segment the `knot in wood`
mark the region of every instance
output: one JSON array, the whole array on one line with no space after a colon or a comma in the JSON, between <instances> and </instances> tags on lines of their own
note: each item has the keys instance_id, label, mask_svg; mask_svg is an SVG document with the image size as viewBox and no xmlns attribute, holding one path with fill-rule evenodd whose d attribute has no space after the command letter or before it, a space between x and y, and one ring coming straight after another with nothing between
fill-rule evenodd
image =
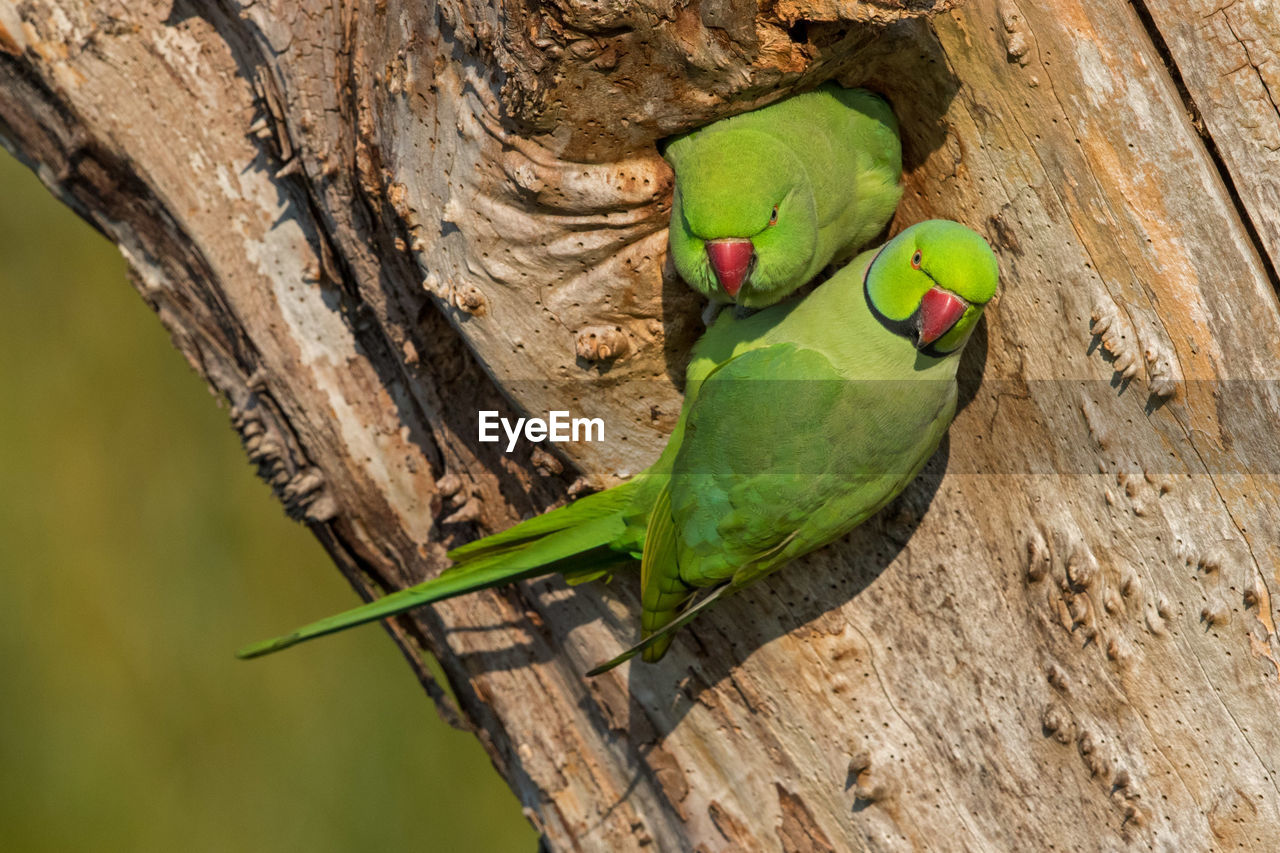
<instances>
[{"instance_id":1,"label":"knot in wood","mask_svg":"<svg viewBox=\"0 0 1280 853\"><path fill-rule=\"evenodd\" d=\"M629 340L618 326L590 326L579 331L576 340L576 352L578 357L590 362L613 361L626 355L630 349Z\"/></svg>"},{"instance_id":2,"label":"knot in wood","mask_svg":"<svg viewBox=\"0 0 1280 853\"><path fill-rule=\"evenodd\" d=\"M487 312L487 301L483 293L473 285L465 285L453 291L452 302L455 307L472 315L479 317L484 316Z\"/></svg>"}]
</instances>

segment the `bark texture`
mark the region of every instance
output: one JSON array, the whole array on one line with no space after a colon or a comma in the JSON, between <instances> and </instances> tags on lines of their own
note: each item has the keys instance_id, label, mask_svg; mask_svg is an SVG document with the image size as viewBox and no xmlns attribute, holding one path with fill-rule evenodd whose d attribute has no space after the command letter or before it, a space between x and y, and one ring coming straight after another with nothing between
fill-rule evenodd
<instances>
[{"instance_id":1,"label":"bark texture","mask_svg":"<svg viewBox=\"0 0 1280 853\"><path fill-rule=\"evenodd\" d=\"M1044 9L1007 0L657 0L244 2L0 0L0 135L60 196L121 245L139 288L189 360L227 400L246 447L291 513L310 524L345 573L367 594L402 586L441 568L445 548L638 470L657 454L678 411L682 364L699 329L699 305L664 265L671 176L653 141L831 78L885 92L902 118L909 187L894 227L938 215L979 228L999 250L1005 289L963 366L967 404L926 474L872 523L702 617L658 666L634 666L585 682L580 673L635 638L636 581L570 590L552 579L472 596L397 621L394 631L430 692L422 655L437 653L460 701L449 713L477 732L553 849L703 850L1273 848L1280 833L1280 674L1276 628L1280 326L1280 11L1272 0L1066 0ZM608 442L504 452L475 440L478 408L539 414L555 408L605 418Z\"/></svg>"}]
</instances>

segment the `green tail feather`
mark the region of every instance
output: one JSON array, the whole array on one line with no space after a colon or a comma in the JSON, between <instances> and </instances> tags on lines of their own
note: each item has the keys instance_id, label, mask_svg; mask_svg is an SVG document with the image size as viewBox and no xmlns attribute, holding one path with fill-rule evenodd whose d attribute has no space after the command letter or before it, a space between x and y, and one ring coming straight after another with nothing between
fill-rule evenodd
<instances>
[{"instance_id":1,"label":"green tail feather","mask_svg":"<svg viewBox=\"0 0 1280 853\"><path fill-rule=\"evenodd\" d=\"M589 520L614 515L625 508L640 480L636 478L632 480L599 493L583 497L566 506L526 520L506 530L456 548L449 552L448 557L456 562L509 551L535 539L570 528Z\"/></svg>"},{"instance_id":2,"label":"green tail feather","mask_svg":"<svg viewBox=\"0 0 1280 853\"><path fill-rule=\"evenodd\" d=\"M611 494L606 492L520 524L510 530L478 542L450 553L461 561L435 578L342 613L322 619L282 636L247 646L236 653L242 659L254 658L288 648L298 643L398 614L423 605L471 592L560 571L572 580L609 571L632 560L627 550L617 551L609 546L622 537L627 526L616 500L591 500ZM535 527L547 532L516 536L507 535ZM583 511L574 511L587 500L592 503ZM504 540L493 546L489 541L502 536ZM551 524L543 520L558 516Z\"/></svg>"}]
</instances>

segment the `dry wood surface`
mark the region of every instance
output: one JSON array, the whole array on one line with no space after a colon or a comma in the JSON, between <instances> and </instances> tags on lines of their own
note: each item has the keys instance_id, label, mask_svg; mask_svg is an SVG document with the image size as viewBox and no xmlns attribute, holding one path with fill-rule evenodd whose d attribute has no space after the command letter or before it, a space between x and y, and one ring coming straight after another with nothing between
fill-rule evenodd
<instances>
[{"instance_id":1,"label":"dry wood surface","mask_svg":"<svg viewBox=\"0 0 1280 853\"><path fill-rule=\"evenodd\" d=\"M552 579L467 597L397 620L392 630L443 711L476 732L554 850L1269 849L1280 839L1280 685L1273 585L1280 590L1280 310L1280 6L1273 0L1068 0L1050 5L994 0L533 0L420 2L0 0L0 137L66 201L122 247L138 288L193 365L224 398L248 451L292 515L308 523L359 589L373 595L439 571L445 549L639 470L660 450L680 405L679 380L701 309L665 261L671 178L654 141L833 78L886 93L902 120L908 188L893 228L938 215L981 230L1000 255L1004 289L961 367L965 404L941 452L899 500L860 530L722 605L680 635L666 659L584 681L582 672L636 638L636 580L571 589ZM607 443L503 450L475 441L478 409L537 415L556 408L606 420ZM438 654L459 701L445 701L421 661Z\"/></svg>"}]
</instances>

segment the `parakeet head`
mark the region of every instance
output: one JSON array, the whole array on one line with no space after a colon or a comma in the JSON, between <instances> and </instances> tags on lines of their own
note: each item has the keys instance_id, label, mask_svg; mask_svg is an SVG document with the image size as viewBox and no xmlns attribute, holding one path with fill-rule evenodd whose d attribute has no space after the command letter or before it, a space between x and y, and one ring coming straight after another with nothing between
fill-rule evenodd
<instances>
[{"instance_id":1,"label":"parakeet head","mask_svg":"<svg viewBox=\"0 0 1280 853\"><path fill-rule=\"evenodd\" d=\"M980 318L985 306L996 293L999 267L994 253L982 237L962 224L946 220L930 220L909 227L884 246L868 265L864 278L864 290L870 309L887 329L912 341L920 352L937 358L960 350Z\"/></svg>"},{"instance_id":2,"label":"parakeet head","mask_svg":"<svg viewBox=\"0 0 1280 853\"><path fill-rule=\"evenodd\" d=\"M803 273L817 245L816 209L811 184L799 161L787 147L765 133L744 129L729 129L699 136L677 171L670 232L670 246L677 272L695 289L718 302L736 302L753 307L767 306L786 296Z\"/></svg>"}]
</instances>

